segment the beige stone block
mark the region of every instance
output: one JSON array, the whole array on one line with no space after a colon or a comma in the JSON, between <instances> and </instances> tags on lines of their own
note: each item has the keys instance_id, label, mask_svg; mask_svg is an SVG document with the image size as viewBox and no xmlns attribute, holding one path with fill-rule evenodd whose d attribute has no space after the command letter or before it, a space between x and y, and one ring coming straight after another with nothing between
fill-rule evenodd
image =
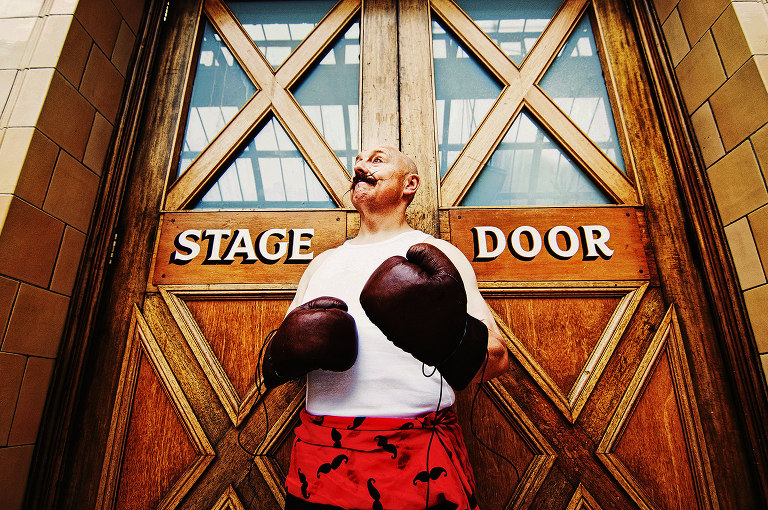
<instances>
[{"instance_id":1,"label":"beige stone block","mask_svg":"<svg viewBox=\"0 0 768 510\"><path fill-rule=\"evenodd\" d=\"M54 73L49 91L38 122L39 129L61 147L78 159L82 159L89 135L95 111L94 107L59 73Z\"/></svg>"},{"instance_id":2,"label":"beige stone block","mask_svg":"<svg viewBox=\"0 0 768 510\"><path fill-rule=\"evenodd\" d=\"M712 27L712 31L724 65L727 75L730 76L754 54L768 54L768 12L761 2L735 2L729 6Z\"/></svg>"},{"instance_id":3,"label":"beige stone block","mask_svg":"<svg viewBox=\"0 0 768 510\"><path fill-rule=\"evenodd\" d=\"M678 5L678 9L689 40L693 44L701 38L712 26L725 9L730 4L730 0L681 0Z\"/></svg>"},{"instance_id":4,"label":"beige stone block","mask_svg":"<svg viewBox=\"0 0 768 510\"><path fill-rule=\"evenodd\" d=\"M125 21L123 21L111 58L112 62L124 78L127 74L128 68L133 54L136 38L129 26Z\"/></svg>"},{"instance_id":5,"label":"beige stone block","mask_svg":"<svg viewBox=\"0 0 768 510\"><path fill-rule=\"evenodd\" d=\"M0 448L0 492L3 496L3 510L21 510L34 448L33 444L27 446L23 446L4 448Z\"/></svg>"},{"instance_id":6,"label":"beige stone block","mask_svg":"<svg viewBox=\"0 0 768 510\"><path fill-rule=\"evenodd\" d=\"M35 128L8 128L6 132L3 142L0 146L0 159L3 165L3 170L0 174L0 193L14 194L38 207L42 206L48 186L58 154L59 148L48 138Z\"/></svg>"},{"instance_id":7,"label":"beige stone block","mask_svg":"<svg viewBox=\"0 0 768 510\"><path fill-rule=\"evenodd\" d=\"M10 433L8 440L8 446L35 444L37 435L54 364L54 359L31 357L28 360L21 387Z\"/></svg>"},{"instance_id":8,"label":"beige stone block","mask_svg":"<svg viewBox=\"0 0 768 510\"><path fill-rule=\"evenodd\" d=\"M706 166L709 166L725 154L725 152L709 103L705 102L698 110L691 115L691 120L702 155Z\"/></svg>"},{"instance_id":9,"label":"beige stone block","mask_svg":"<svg viewBox=\"0 0 768 510\"><path fill-rule=\"evenodd\" d=\"M679 0L652 0L657 13L659 19L663 22L665 21L677 4Z\"/></svg>"},{"instance_id":10,"label":"beige stone block","mask_svg":"<svg viewBox=\"0 0 768 510\"><path fill-rule=\"evenodd\" d=\"M58 255L51 282L50 288L52 291L71 296L82 255L86 237L83 233L71 227L67 226L65 230L60 250Z\"/></svg>"},{"instance_id":11,"label":"beige stone block","mask_svg":"<svg viewBox=\"0 0 768 510\"><path fill-rule=\"evenodd\" d=\"M726 151L730 150L748 137L768 121L768 56L755 56L749 60L709 99L721 136Z\"/></svg>"},{"instance_id":12,"label":"beige stone block","mask_svg":"<svg viewBox=\"0 0 768 510\"><path fill-rule=\"evenodd\" d=\"M117 36L119 31L122 18L119 12L111 1L95 0L80 0L77 5L75 15L85 29L104 53L108 55L112 53Z\"/></svg>"},{"instance_id":13,"label":"beige stone block","mask_svg":"<svg viewBox=\"0 0 768 510\"><path fill-rule=\"evenodd\" d=\"M63 50L65 42L73 16L69 15L59 15L57 16L48 16L44 18L44 24L40 35L37 39L28 67L55 67Z\"/></svg>"},{"instance_id":14,"label":"beige stone block","mask_svg":"<svg viewBox=\"0 0 768 510\"><path fill-rule=\"evenodd\" d=\"M74 14L77 6L80 0L53 0L48 14Z\"/></svg>"},{"instance_id":15,"label":"beige stone block","mask_svg":"<svg viewBox=\"0 0 768 510\"><path fill-rule=\"evenodd\" d=\"M707 172L710 184L723 224L726 225L768 203L768 193L750 143L745 141L744 143L726 155L709 168Z\"/></svg>"},{"instance_id":16,"label":"beige stone block","mask_svg":"<svg viewBox=\"0 0 768 510\"><path fill-rule=\"evenodd\" d=\"M763 269L768 275L768 206L764 206L749 214L748 218L758 252L762 262Z\"/></svg>"},{"instance_id":17,"label":"beige stone block","mask_svg":"<svg viewBox=\"0 0 768 510\"><path fill-rule=\"evenodd\" d=\"M56 68L68 81L76 87L79 86L91 48L93 41L77 19L73 18L58 62Z\"/></svg>"},{"instance_id":18,"label":"beige stone block","mask_svg":"<svg viewBox=\"0 0 768 510\"><path fill-rule=\"evenodd\" d=\"M0 70L0 118L10 95L13 84L18 71L10 69L12 70Z\"/></svg>"},{"instance_id":19,"label":"beige stone block","mask_svg":"<svg viewBox=\"0 0 768 510\"><path fill-rule=\"evenodd\" d=\"M765 303L768 302L768 285L763 285L744 292L744 297L750 322L753 330L758 351L762 353L768 352L768 315L765 311Z\"/></svg>"},{"instance_id":20,"label":"beige stone block","mask_svg":"<svg viewBox=\"0 0 768 510\"><path fill-rule=\"evenodd\" d=\"M768 123L750 137L756 154L764 176L768 179Z\"/></svg>"},{"instance_id":21,"label":"beige stone block","mask_svg":"<svg viewBox=\"0 0 768 510\"><path fill-rule=\"evenodd\" d=\"M8 125L14 127L31 127L36 125L40 116L51 82L55 73L54 69L44 68L42 69L32 69L21 71L16 78L19 82L20 91L14 102L5 106L10 112Z\"/></svg>"},{"instance_id":22,"label":"beige stone block","mask_svg":"<svg viewBox=\"0 0 768 510\"><path fill-rule=\"evenodd\" d=\"M5 352L50 358L56 357L64 326L69 302L69 298L45 289L22 283L9 321L2 348Z\"/></svg>"},{"instance_id":23,"label":"beige stone block","mask_svg":"<svg viewBox=\"0 0 768 510\"><path fill-rule=\"evenodd\" d=\"M112 123L115 124L121 100L124 82L124 78L111 62L97 47L91 51L79 90L88 101Z\"/></svg>"},{"instance_id":24,"label":"beige stone block","mask_svg":"<svg viewBox=\"0 0 768 510\"><path fill-rule=\"evenodd\" d=\"M98 175L102 175L107 153L113 134L113 127L106 118L97 112L95 116L84 158L83 163Z\"/></svg>"},{"instance_id":25,"label":"beige stone block","mask_svg":"<svg viewBox=\"0 0 768 510\"><path fill-rule=\"evenodd\" d=\"M724 83L726 77L711 33L707 33L680 62L676 68L676 74L688 111L693 113L714 92Z\"/></svg>"},{"instance_id":26,"label":"beige stone block","mask_svg":"<svg viewBox=\"0 0 768 510\"><path fill-rule=\"evenodd\" d=\"M67 153L62 151L57 162L45 200L43 210L83 232L87 232L96 196L98 191L99 177Z\"/></svg>"},{"instance_id":27,"label":"beige stone block","mask_svg":"<svg viewBox=\"0 0 768 510\"><path fill-rule=\"evenodd\" d=\"M64 228L63 222L15 197L7 195L0 195L0 220L2 227L0 234L0 273L10 277L44 287L49 284Z\"/></svg>"},{"instance_id":28,"label":"beige stone block","mask_svg":"<svg viewBox=\"0 0 768 510\"><path fill-rule=\"evenodd\" d=\"M744 217L725 227L725 232L732 257L742 290L758 286L766 283L766 278L750 227L749 222L746 217Z\"/></svg>"},{"instance_id":29,"label":"beige stone block","mask_svg":"<svg viewBox=\"0 0 768 510\"><path fill-rule=\"evenodd\" d=\"M0 447L5 447L7 444L15 410L27 360L26 356L0 352Z\"/></svg>"},{"instance_id":30,"label":"beige stone block","mask_svg":"<svg viewBox=\"0 0 768 510\"><path fill-rule=\"evenodd\" d=\"M131 28L134 34L138 34L143 16L146 0L113 0L113 2Z\"/></svg>"},{"instance_id":31,"label":"beige stone block","mask_svg":"<svg viewBox=\"0 0 768 510\"><path fill-rule=\"evenodd\" d=\"M672 63L676 66L687 54L691 48L684 30L682 24L678 11L675 8L664 23L662 27L669 52L672 59Z\"/></svg>"},{"instance_id":32,"label":"beige stone block","mask_svg":"<svg viewBox=\"0 0 768 510\"><path fill-rule=\"evenodd\" d=\"M38 18L34 17L27 18L0 18L0 68L5 69L13 69L21 67L27 44L33 33Z\"/></svg>"},{"instance_id":33,"label":"beige stone block","mask_svg":"<svg viewBox=\"0 0 768 510\"><path fill-rule=\"evenodd\" d=\"M22 17L37 16L40 12L44 0L0 0L0 18Z\"/></svg>"}]
</instances>

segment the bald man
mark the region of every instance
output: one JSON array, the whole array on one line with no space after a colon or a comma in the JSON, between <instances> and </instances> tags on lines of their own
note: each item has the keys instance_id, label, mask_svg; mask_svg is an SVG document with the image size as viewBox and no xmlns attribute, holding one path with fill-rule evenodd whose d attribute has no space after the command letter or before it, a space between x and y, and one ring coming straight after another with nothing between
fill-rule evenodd
<instances>
[{"instance_id":1,"label":"bald man","mask_svg":"<svg viewBox=\"0 0 768 510\"><path fill-rule=\"evenodd\" d=\"M420 179L415 163L393 146L379 145L360 152L355 161L350 200L360 214L359 234L337 248L320 253L305 269L285 322L292 322L296 330L323 336L320 353L308 355L313 360L329 358L308 368L306 402L296 434L287 481L286 509L477 509L474 480L462 435L452 408L456 397L452 385L462 387L501 375L508 367L507 351L488 306L480 294L473 269L460 250L449 243L409 227L404 214L419 187ZM463 339L456 345L443 346L442 332L435 338L408 337L411 325L433 324L436 331L455 316L463 317L464 309L440 319L442 295L456 293L456 284L466 305ZM434 297L407 302L392 292L403 284L392 280L417 273L426 280L426 284L442 285ZM434 359L452 359L451 363L426 363L432 350L441 351ZM385 297L392 297L393 309L380 310ZM328 365L339 359L350 360L341 367ZM350 321L354 319L355 339L348 334ZM425 267L419 268L401 257L406 255ZM304 339L286 339L287 349ZM361 305L361 292L367 293L368 307ZM275 374L296 365L285 362ZM318 315L333 325L315 322ZM386 318L374 323L368 315Z\"/></svg>"}]
</instances>

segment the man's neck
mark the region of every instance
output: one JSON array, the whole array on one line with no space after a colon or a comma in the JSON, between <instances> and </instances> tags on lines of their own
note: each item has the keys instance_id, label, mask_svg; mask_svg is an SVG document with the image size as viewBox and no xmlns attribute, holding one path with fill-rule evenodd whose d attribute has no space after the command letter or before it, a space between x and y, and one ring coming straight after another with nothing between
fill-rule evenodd
<instances>
[{"instance_id":1,"label":"man's neck","mask_svg":"<svg viewBox=\"0 0 768 510\"><path fill-rule=\"evenodd\" d=\"M360 244L383 241L405 232L413 230L408 224L405 219L404 214L365 214L361 212L361 222L359 234L351 241L354 244Z\"/></svg>"}]
</instances>

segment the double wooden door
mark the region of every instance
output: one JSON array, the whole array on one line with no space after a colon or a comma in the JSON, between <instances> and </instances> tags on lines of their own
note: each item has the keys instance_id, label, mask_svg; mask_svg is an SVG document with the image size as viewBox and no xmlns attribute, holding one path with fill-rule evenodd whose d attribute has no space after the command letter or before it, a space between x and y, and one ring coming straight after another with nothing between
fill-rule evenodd
<instances>
[{"instance_id":1,"label":"double wooden door","mask_svg":"<svg viewBox=\"0 0 768 510\"><path fill-rule=\"evenodd\" d=\"M735 421L704 293L687 234L650 78L645 68L637 6L614 0L564 0L500 13L495 2L390 0L315 2L227 2L222 0L188 0L170 2L128 192L116 254L93 372L100 384L87 396L105 427L87 426L79 445L89 458L73 461L85 474L71 475L91 490L82 505L103 508L280 508L294 427L304 399L303 380L263 393L254 377L260 348L284 315L304 267L312 257L356 234L358 218L348 199L349 166L358 148L378 141L400 146L421 168L422 186L408 213L412 225L453 242L467 254L511 353L511 367L505 375L459 394L458 409L478 483L481 509L749 508L752 498L740 438L730 432ZM269 23L258 18L261 7L273 9Z\"/></svg>"}]
</instances>

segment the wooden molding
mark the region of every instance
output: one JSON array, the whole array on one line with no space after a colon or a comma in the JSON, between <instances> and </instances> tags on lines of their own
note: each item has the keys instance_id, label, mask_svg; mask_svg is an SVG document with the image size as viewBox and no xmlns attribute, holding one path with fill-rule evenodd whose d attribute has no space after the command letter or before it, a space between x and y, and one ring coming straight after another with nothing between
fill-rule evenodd
<instances>
[{"instance_id":1,"label":"wooden molding","mask_svg":"<svg viewBox=\"0 0 768 510\"><path fill-rule=\"evenodd\" d=\"M518 509L525 510L531 505L538 490L543 483L554 463L557 456L555 451L526 415L522 409L514 400L498 379L495 379L480 385L491 401L508 421L519 436L534 453L532 461L521 475L514 492L505 506L505 510Z\"/></svg>"},{"instance_id":2,"label":"wooden molding","mask_svg":"<svg viewBox=\"0 0 768 510\"><path fill-rule=\"evenodd\" d=\"M286 476L272 456L275 452L286 439L297 423L301 409L305 407L305 398L304 383L286 409L269 429L265 437L255 452L253 461L261 473L275 498L281 509L285 504L285 496L286 492L284 482Z\"/></svg>"},{"instance_id":3,"label":"wooden molding","mask_svg":"<svg viewBox=\"0 0 768 510\"><path fill-rule=\"evenodd\" d=\"M174 509L213 459L216 454L204 431L174 375L162 351L138 307L134 305L132 322L124 358L117 398L111 419L110 434L100 482L96 508L107 509L113 508L120 484L119 474L124 460L123 454L136 390L137 377L142 354L146 356L156 376L182 424L197 454L192 464L187 467L158 505L158 509Z\"/></svg>"},{"instance_id":4,"label":"wooden molding","mask_svg":"<svg viewBox=\"0 0 768 510\"><path fill-rule=\"evenodd\" d=\"M760 497L764 507L768 504L768 393L755 341L728 246L712 193L707 180L704 163L694 138L693 131L674 72L660 25L652 1L644 0L640 2L625 2L636 23L640 45L654 88L660 99L657 105L664 128L668 131L667 142L674 162L672 170L676 177L684 210L690 222L692 237L695 241L712 311L711 316L717 330L720 344L734 391L748 446L747 451L752 461L750 472L761 491Z\"/></svg>"},{"instance_id":5,"label":"wooden molding","mask_svg":"<svg viewBox=\"0 0 768 510\"><path fill-rule=\"evenodd\" d=\"M602 510L602 508L595 500L589 492L585 489L580 482L566 509L567 510Z\"/></svg>"},{"instance_id":6,"label":"wooden molding","mask_svg":"<svg viewBox=\"0 0 768 510\"><path fill-rule=\"evenodd\" d=\"M642 397L661 356L666 351L670 364L676 406L680 414L688 456L692 470L692 476L699 505L701 509L718 509L719 505L712 472L687 362L682 343L682 337L674 308L672 305L665 315L646 353L641 361L596 450L596 454L638 505L645 510L656 510L657 506L652 501L647 493L618 457L613 453L615 448L621 438L637 404Z\"/></svg>"},{"instance_id":7,"label":"wooden molding","mask_svg":"<svg viewBox=\"0 0 768 510\"><path fill-rule=\"evenodd\" d=\"M232 485L229 485L226 490L217 501L211 509L212 510L246 510L245 507L241 501Z\"/></svg>"},{"instance_id":8,"label":"wooden molding","mask_svg":"<svg viewBox=\"0 0 768 510\"><path fill-rule=\"evenodd\" d=\"M495 319L502 332L508 348L544 392L552 401L570 423L574 423L582 410L635 312L648 287L648 283L615 282L602 288L588 287L563 287L558 290L547 287L545 295L549 297L556 295L567 297L584 295L589 296L621 296L619 303L604 328L592 351L586 361L572 388L565 392L536 360L536 358L517 337L509 326L492 310ZM495 289L491 291L484 288L482 293L487 296L515 298L515 297L544 295L541 288L506 290Z\"/></svg>"},{"instance_id":9,"label":"wooden molding","mask_svg":"<svg viewBox=\"0 0 768 510\"><path fill-rule=\"evenodd\" d=\"M179 295L190 297L201 298L207 297L222 299L221 293L209 290L205 292L180 292L168 290L160 285L159 290L161 295L187 343L201 367L234 426L239 427L255 405L263 395L259 393L258 388L263 387L263 380L254 381L247 391L245 395L239 395L219 360L215 354L184 301ZM264 293L227 293L228 297L235 299L247 296L254 298L281 298L290 299L294 296L292 292L276 292Z\"/></svg>"}]
</instances>

